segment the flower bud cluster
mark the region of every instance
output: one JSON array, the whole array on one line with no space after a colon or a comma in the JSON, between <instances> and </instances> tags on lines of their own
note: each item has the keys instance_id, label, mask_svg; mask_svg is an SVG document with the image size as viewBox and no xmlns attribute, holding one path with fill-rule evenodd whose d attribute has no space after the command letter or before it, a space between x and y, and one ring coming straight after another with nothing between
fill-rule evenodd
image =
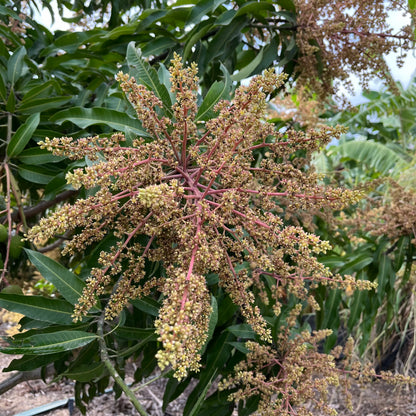
<instances>
[{"instance_id":1,"label":"flower bud cluster","mask_svg":"<svg viewBox=\"0 0 416 416\"><path fill-rule=\"evenodd\" d=\"M95 305L97 295L107 298L106 319L114 319L130 300L145 295L160 296L155 292L161 292L163 301L155 325L162 347L157 356L161 368L172 367L178 380L200 367L200 351L205 343L211 311L210 292L204 277L210 273L218 274L220 287L240 308L242 315L264 342L272 341L271 330L260 311L263 302L279 315L283 302L292 295L316 308L310 289L322 284L370 289L371 284L357 282L352 278L335 276L316 259L316 255L329 249L328 243L293 222L303 212L339 209L361 197L357 192L323 187L318 183L319 177L309 167L310 154L343 132L341 128L323 128L305 133L289 130L282 134L264 119L267 95L284 83L285 77L270 70L252 79L249 85L238 88L232 102L222 101L216 105L217 116L196 126L198 80L196 66L184 68L179 56L175 55L170 71L172 88L177 100L170 109L154 93L122 73L116 76L152 140L137 138L131 146L123 146L124 136L118 133L107 139L98 137L47 139L40 145L58 154L74 159L88 158L91 163L68 174L67 179L75 188L91 188L90 196L59 208L29 231L28 238L37 243L55 238L68 231L75 234L65 245L63 253L72 254L110 235L118 239L114 246L100 254L99 267L93 269L74 313L74 319L80 319ZM159 276L148 276L145 267L149 262L162 263L165 271ZM300 343L294 343L300 357L306 353ZM291 368L301 377L296 365ZM296 308L292 322L299 312Z\"/></svg>"},{"instance_id":2,"label":"flower bud cluster","mask_svg":"<svg viewBox=\"0 0 416 416\"><path fill-rule=\"evenodd\" d=\"M156 354L162 370L170 364L175 371L175 377L180 380L185 377L189 371L198 371L200 367L200 352L206 340L210 315L212 310L209 295L204 277L192 273L187 275L181 271L172 278L167 278L163 291L166 296L160 311L159 317L154 323L159 336L158 340L162 343L163 349Z\"/></svg>"}]
</instances>

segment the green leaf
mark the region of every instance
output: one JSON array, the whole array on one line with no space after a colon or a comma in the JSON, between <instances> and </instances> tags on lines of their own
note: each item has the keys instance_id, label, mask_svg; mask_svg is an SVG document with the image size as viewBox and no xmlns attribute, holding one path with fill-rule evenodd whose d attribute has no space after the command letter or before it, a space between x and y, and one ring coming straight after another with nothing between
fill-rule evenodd
<instances>
[{"instance_id":1,"label":"green leaf","mask_svg":"<svg viewBox=\"0 0 416 416\"><path fill-rule=\"evenodd\" d=\"M4 104L7 100L7 92L5 83L3 77L0 72L0 99Z\"/></svg>"},{"instance_id":2,"label":"green leaf","mask_svg":"<svg viewBox=\"0 0 416 416\"><path fill-rule=\"evenodd\" d=\"M386 293L391 293L394 287L394 283L395 275L392 265L391 259L384 253L379 256L379 265L378 263L379 269L377 279L378 286L377 287L377 293L379 301L381 303L386 296Z\"/></svg>"},{"instance_id":3,"label":"green leaf","mask_svg":"<svg viewBox=\"0 0 416 416\"><path fill-rule=\"evenodd\" d=\"M143 137L150 137L148 133L143 128L138 120L130 117L124 112L122 112L105 108L89 108L75 107L69 109L63 110L57 113L50 118L50 121L60 124L66 121L72 122L81 128L85 128L97 124L104 124L118 131L124 132L126 127L128 127L136 134Z\"/></svg>"},{"instance_id":4,"label":"green leaf","mask_svg":"<svg viewBox=\"0 0 416 416\"><path fill-rule=\"evenodd\" d=\"M413 10L416 9L416 0L408 0L408 5L409 9Z\"/></svg>"},{"instance_id":5,"label":"green leaf","mask_svg":"<svg viewBox=\"0 0 416 416\"><path fill-rule=\"evenodd\" d=\"M158 316L159 313L160 303L149 297L144 297L140 299L132 300L130 303L136 308L152 316Z\"/></svg>"},{"instance_id":6,"label":"green leaf","mask_svg":"<svg viewBox=\"0 0 416 416\"><path fill-rule=\"evenodd\" d=\"M27 338L22 342L15 342L16 346L13 346L0 348L0 352L8 354L42 355L56 353L75 349L84 346L98 338L97 335L82 331L59 331L58 332L34 335Z\"/></svg>"},{"instance_id":7,"label":"green leaf","mask_svg":"<svg viewBox=\"0 0 416 416\"><path fill-rule=\"evenodd\" d=\"M394 270L397 272L401 267L403 263L408 250L410 241L410 237L408 236L402 236L399 240L397 244L397 248L394 253L395 253L394 262Z\"/></svg>"},{"instance_id":8,"label":"green leaf","mask_svg":"<svg viewBox=\"0 0 416 416\"><path fill-rule=\"evenodd\" d=\"M206 392L206 387L211 385L212 381L221 370L230 358L233 348L229 343L234 337L228 332L224 332L216 338L216 342L212 345L210 344L205 368L201 370L198 377L199 381L197 385L190 394L186 403L183 414L185 416L189 416L190 412L193 412L195 404L201 395L205 396Z\"/></svg>"},{"instance_id":9,"label":"green leaf","mask_svg":"<svg viewBox=\"0 0 416 416\"><path fill-rule=\"evenodd\" d=\"M18 172L21 177L26 180L33 183L44 185L48 184L56 175L57 171L46 168L41 166L25 165L18 165Z\"/></svg>"},{"instance_id":10,"label":"green leaf","mask_svg":"<svg viewBox=\"0 0 416 416\"><path fill-rule=\"evenodd\" d=\"M361 164L365 164L370 167L383 174L387 174L393 170L399 170L405 167L407 163L400 154L391 149L387 146L381 143L369 141L362 141L358 142L354 141L346 142L332 148L330 153L338 154L342 157L352 160L354 160Z\"/></svg>"},{"instance_id":11,"label":"green leaf","mask_svg":"<svg viewBox=\"0 0 416 416\"><path fill-rule=\"evenodd\" d=\"M274 6L270 3L265 1L253 1L249 2L245 2L245 4L239 8L236 14L237 16L244 15L254 15L258 17L263 17L268 14L266 13L269 12L274 12L275 10Z\"/></svg>"},{"instance_id":12,"label":"green leaf","mask_svg":"<svg viewBox=\"0 0 416 416\"><path fill-rule=\"evenodd\" d=\"M236 16L228 25L222 26L209 43L206 53L204 57L207 63L208 62L221 55L228 55L230 51L228 50L227 45L232 45L231 41L237 37L241 36L241 32L247 23L247 19L243 16Z\"/></svg>"},{"instance_id":13,"label":"green leaf","mask_svg":"<svg viewBox=\"0 0 416 416\"><path fill-rule=\"evenodd\" d=\"M26 50L24 46L22 46L17 49L9 59L7 67L7 71L8 79L12 87L14 86L15 82L19 79L22 74L24 59L26 55Z\"/></svg>"},{"instance_id":14,"label":"green leaf","mask_svg":"<svg viewBox=\"0 0 416 416\"><path fill-rule=\"evenodd\" d=\"M332 269L334 268L338 268L342 267L345 263L345 258L337 255L328 255L330 256L325 256L319 257L319 262Z\"/></svg>"},{"instance_id":15,"label":"green leaf","mask_svg":"<svg viewBox=\"0 0 416 416\"><path fill-rule=\"evenodd\" d=\"M81 382L89 382L95 379L100 378L105 370L105 365L101 362L94 362L96 363L84 364L80 365L73 369L65 372L61 375L70 379L75 380Z\"/></svg>"},{"instance_id":16,"label":"green leaf","mask_svg":"<svg viewBox=\"0 0 416 416\"><path fill-rule=\"evenodd\" d=\"M224 3L224 0L201 0L203 1L198 1L194 7L192 7L192 10L188 20L187 24L192 24L200 21L202 17L208 15L214 11L220 4Z\"/></svg>"},{"instance_id":17,"label":"green leaf","mask_svg":"<svg viewBox=\"0 0 416 416\"><path fill-rule=\"evenodd\" d=\"M140 22L136 29L137 33L144 31L144 30L154 22L165 16L168 12L168 10L152 9L146 9L140 14L139 18L138 18Z\"/></svg>"},{"instance_id":18,"label":"green leaf","mask_svg":"<svg viewBox=\"0 0 416 416\"><path fill-rule=\"evenodd\" d=\"M25 123L20 126L15 133L11 139L7 147L7 153L9 157L14 157L18 155L25 147L31 138L32 138L33 134L38 126L40 119L40 113L36 113L27 118Z\"/></svg>"},{"instance_id":19,"label":"green leaf","mask_svg":"<svg viewBox=\"0 0 416 416\"><path fill-rule=\"evenodd\" d=\"M229 344L235 348L237 350L245 354L249 353L249 351L245 345L245 342L229 342Z\"/></svg>"},{"instance_id":20,"label":"green leaf","mask_svg":"<svg viewBox=\"0 0 416 416\"><path fill-rule=\"evenodd\" d=\"M128 44L126 57L130 70L130 74L135 77L137 82L144 85L149 89L154 92L157 97L163 102L164 108L166 115L171 116L173 115L171 109L172 101L168 90L164 84L160 81L156 70L149 65L142 57L142 52L140 48L136 48L133 41Z\"/></svg>"},{"instance_id":21,"label":"green leaf","mask_svg":"<svg viewBox=\"0 0 416 416\"><path fill-rule=\"evenodd\" d=\"M20 23L22 20L22 18L10 8L0 5L0 14L5 16L9 16L19 21Z\"/></svg>"},{"instance_id":22,"label":"green leaf","mask_svg":"<svg viewBox=\"0 0 416 416\"><path fill-rule=\"evenodd\" d=\"M32 250L25 249L29 259L34 265L45 279L56 287L59 292L67 301L73 305L77 303L82 294L82 291L86 284L74 274L58 263L54 260L42 254Z\"/></svg>"},{"instance_id":23,"label":"green leaf","mask_svg":"<svg viewBox=\"0 0 416 416\"><path fill-rule=\"evenodd\" d=\"M11 87L9 94L6 105L6 110L10 113L14 113L15 111L16 102L16 98L13 87L12 89Z\"/></svg>"},{"instance_id":24,"label":"green leaf","mask_svg":"<svg viewBox=\"0 0 416 416\"><path fill-rule=\"evenodd\" d=\"M249 324L236 324L238 325L233 325L228 327L227 330L228 331L234 335L239 338L254 339L255 337L255 333Z\"/></svg>"},{"instance_id":25,"label":"green leaf","mask_svg":"<svg viewBox=\"0 0 416 416\"><path fill-rule=\"evenodd\" d=\"M8 367L2 371L30 371L44 366L50 363L58 360L64 358L67 353L55 353L53 354L47 354L39 356L35 355L35 356L31 355L25 356L19 359L15 359L10 363Z\"/></svg>"},{"instance_id":26,"label":"green leaf","mask_svg":"<svg viewBox=\"0 0 416 416\"><path fill-rule=\"evenodd\" d=\"M18 107L20 111L24 114L31 114L37 112L43 112L52 109L56 109L65 104L69 102L73 98L69 96L54 96L56 97L36 98L29 100L20 102L22 103Z\"/></svg>"},{"instance_id":27,"label":"green leaf","mask_svg":"<svg viewBox=\"0 0 416 416\"><path fill-rule=\"evenodd\" d=\"M349 306L350 313L349 318L347 324L349 331L352 331L355 326L359 323L361 314L366 304L366 300L368 300L368 295L367 291L362 291L359 290L355 291L353 296L352 301ZM364 271L361 272L357 273L357 279L365 280L366 276Z\"/></svg>"},{"instance_id":28,"label":"green leaf","mask_svg":"<svg viewBox=\"0 0 416 416\"><path fill-rule=\"evenodd\" d=\"M21 102L24 103L35 98L42 98L50 96L51 92L55 90L55 91L59 91L60 87L56 79L51 79L51 80L44 82L43 82L39 85L37 85L29 90L23 97Z\"/></svg>"},{"instance_id":29,"label":"green leaf","mask_svg":"<svg viewBox=\"0 0 416 416\"><path fill-rule=\"evenodd\" d=\"M369 253L364 252L364 253L358 255L353 257L350 261L346 261L344 265L339 271L339 273L344 274L350 274L354 272L357 272L365 268L365 267L373 262L373 256Z\"/></svg>"},{"instance_id":30,"label":"green leaf","mask_svg":"<svg viewBox=\"0 0 416 416\"><path fill-rule=\"evenodd\" d=\"M187 415L191 416L195 416L199 415L199 412L201 408L204 403L205 398L209 388L210 388L215 377L218 371L214 371L212 375L208 382L206 383L204 388L203 389L198 391L198 397L197 399L190 410L187 414Z\"/></svg>"},{"instance_id":31,"label":"green leaf","mask_svg":"<svg viewBox=\"0 0 416 416\"><path fill-rule=\"evenodd\" d=\"M0 307L1 307L10 311L20 313L33 319L58 324L72 324L73 305L63 300L55 299L50 299L40 296L32 296L12 294L6 294L0 293Z\"/></svg>"},{"instance_id":32,"label":"green leaf","mask_svg":"<svg viewBox=\"0 0 416 416\"><path fill-rule=\"evenodd\" d=\"M175 46L177 43L175 40L164 37L160 37L147 43L142 49L142 51L143 55L147 57L151 55L156 56L154 55L158 55L162 53L168 49Z\"/></svg>"},{"instance_id":33,"label":"green leaf","mask_svg":"<svg viewBox=\"0 0 416 416\"><path fill-rule=\"evenodd\" d=\"M212 312L211 312L209 324L207 334L207 338L205 344L202 348L200 352L201 356L205 351L206 349L208 344L211 340L218 321L218 305L215 297L211 295L211 304Z\"/></svg>"},{"instance_id":34,"label":"green leaf","mask_svg":"<svg viewBox=\"0 0 416 416\"><path fill-rule=\"evenodd\" d=\"M326 298L324 305L324 317L323 321L322 328L328 329L337 330L339 326L339 307L341 300L341 290L337 289L329 290L329 293Z\"/></svg>"},{"instance_id":35,"label":"green leaf","mask_svg":"<svg viewBox=\"0 0 416 416\"><path fill-rule=\"evenodd\" d=\"M206 22L202 22L195 27L195 30L191 31L189 35L182 53L184 63L188 60L190 54L195 45L208 31L212 29L212 25L211 21L204 21Z\"/></svg>"},{"instance_id":36,"label":"green leaf","mask_svg":"<svg viewBox=\"0 0 416 416\"><path fill-rule=\"evenodd\" d=\"M284 9L295 13L296 12L296 8L294 2L291 0L277 0L277 4L281 6Z\"/></svg>"},{"instance_id":37,"label":"green leaf","mask_svg":"<svg viewBox=\"0 0 416 416\"><path fill-rule=\"evenodd\" d=\"M136 340L136 341L141 339L146 338L150 335L154 334L156 335L155 339L157 339L157 334L155 334L155 328L145 328L125 327L120 327L115 330L116 334L122 338L127 339Z\"/></svg>"},{"instance_id":38,"label":"green leaf","mask_svg":"<svg viewBox=\"0 0 416 416\"><path fill-rule=\"evenodd\" d=\"M196 118L196 122L201 120L205 121L210 119L214 113L213 108L218 102L225 90L225 83L221 81L222 82L215 81L211 86L204 99L199 109Z\"/></svg>"},{"instance_id":39,"label":"green leaf","mask_svg":"<svg viewBox=\"0 0 416 416\"><path fill-rule=\"evenodd\" d=\"M221 69L226 72L226 82L220 81L222 82L215 81L210 88L207 93L199 109L195 119L197 121L205 121L215 116L213 108L221 99L225 99L229 93L231 83L231 79L225 67L221 64L222 68Z\"/></svg>"},{"instance_id":40,"label":"green leaf","mask_svg":"<svg viewBox=\"0 0 416 416\"><path fill-rule=\"evenodd\" d=\"M29 148L22 151L18 156L19 161L25 164L36 165L42 165L48 163L56 163L61 161L66 158L63 156L58 156L54 155L45 149L37 148Z\"/></svg>"}]
</instances>

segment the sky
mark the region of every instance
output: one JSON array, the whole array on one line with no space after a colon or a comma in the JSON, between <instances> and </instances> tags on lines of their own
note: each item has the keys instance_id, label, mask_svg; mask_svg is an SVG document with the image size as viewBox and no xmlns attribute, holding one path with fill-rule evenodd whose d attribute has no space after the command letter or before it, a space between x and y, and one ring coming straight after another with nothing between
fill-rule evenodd
<instances>
[{"instance_id":1,"label":"sky","mask_svg":"<svg viewBox=\"0 0 416 416\"><path fill-rule=\"evenodd\" d=\"M408 86L411 80L416 74L416 52L412 51L406 58L403 66L399 68L396 63L396 54L393 53L386 56L386 61L389 66L394 79L401 82L405 88ZM58 30L66 30L69 28L69 24L62 21L59 15L55 0L51 4L55 12L55 21L52 25L52 20L49 13L45 8L42 14L35 17L43 25L53 31ZM351 79L354 86L354 95L342 90L340 92L346 94L353 105L357 105L367 100L360 95L362 91L357 77L351 75ZM404 24L403 17L400 12L390 14L389 21L390 25L398 30ZM379 79L376 78L370 82L370 89L378 90L383 87L383 82ZM67 17L71 17L70 11L67 11Z\"/></svg>"}]
</instances>

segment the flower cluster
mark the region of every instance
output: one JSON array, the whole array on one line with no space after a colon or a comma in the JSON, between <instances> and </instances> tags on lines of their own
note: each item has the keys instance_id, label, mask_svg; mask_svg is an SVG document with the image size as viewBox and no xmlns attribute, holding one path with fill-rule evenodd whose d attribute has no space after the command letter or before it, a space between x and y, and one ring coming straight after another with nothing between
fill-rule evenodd
<instances>
[{"instance_id":1,"label":"flower cluster","mask_svg":"<svg viewBox=\"0 0 416 416\"><path fill-rule=\"evenodd\" d=\"M83 187L91 189L87 198L63 206L30 230L27 237L36 243L52 238L69 230L82 230L65 245L63 252L70 254L104 238L109 233L119 240L110 250L101 252L99 266L93 269L73 316L79 320L95 304L97 295L108 293L111 284L113 289L106 307L107 320L117 316L130 299L160 291L164 298L155 326L163 347L157 356L161 367L172 366L178 379L199 368L200 352L205 342L211 311L211 300L205 277L209 273L216 273L221 287L240 308L242 315L264 342L271 341L271 331L261 314L256 294L279 314L282 300L291 294L317 308L309 290L319 284L370 289L370 283L334 275L317 260L316 255L329 249L328 243L307 232L299 225L290 225L290 218L311 210L339 209L362 198L360 192L322 187L318 182L319 177L309 167L311 154L341 134L342 128L323 127L306 133L292 130L278 132L264 120L267 96L284 83L285 77L269 70L237 89L233 101L220 101L214 108L218 116L206 122L198 121L196 66L185 68L176 54L170 67L172 91L177 99L169 111L155 94L124 74L117 74L122 86L152 140L136 139L131 146L123 146L123 134L115 134L110 138L91 137L75 140L67 137L44 140L40 146L75 160L86 157L94 163L69 173L67 179L76 188ZM165 271L161 276L147 276L144 265L150 262L161 262Z\"/></svg>"},{"instance_id":2,"label":"flower cluster","mask_svg":"<svg viewBox=\"0 0 416 416\"><path fill-rule=\"evenodd\" d=\"M341 1L333 0L295 0L297 14L296 31L296 42L301 54L297 61L297 70L300 74L298 84L309 86L322 97L326 98L334 92L334 80L350 86L349 77L352 72L358 75L365 86L370 77L375 75L384 77L394 87L384 56L391 52L400 52L398 59L398 64L402 64L404 55L413 47L414 31L410 24L405 24L395 33L388 22L390 10L405 15L403 22L409 21L409 14L403 1L396 0L386 1L358 0Z\"/></svg>"},{"instance_id":3,"label":"flower cluster","mask_svg":"<svg viewBox=\"0 0 416 416\"><path fill-rule=\"evenodd\" d=\"M364 217L366 221L365 225L365 229L375 235L385 235L393 241L404 235L413 236L412 242L416 245L416 193L405 189L396 182L389 178L389 193L381 207L373 209L369 213L365 213Z\"/></svg>"},{"instance_id":4,"label":"flower cluster","mask_svg":"<svg viewBox=\"0 0 416 416\"><path fill-rule=\"evenodd\" d=\"M347 407L352 410L351 394L349 392L352 378L361 383L368 383L375 380L381 380L396 385L414 385L416 380L410 377L385 371L377 374L371 366L362 364L353 358L353 351L354 343L352 338L348 339L344 347L338 346L333 349L330 354L319 352L319 346L321 341L331 334L331 330L323 330L311 332L305 331L295 336L290 336L290 325L281 331L276 347L265 345L250 341L245 344L248 351L246 359L235 366L233 374L220 382L220 389L233 388L237 390L228 397L233 401L247 400L254 396L260 398L256 415L263 416L312 416L318 413L333 416L338 414L336 410L328 405L328 394L331 386L335 387L342 386L344 390Z\"/></svg>"}]
</instances>

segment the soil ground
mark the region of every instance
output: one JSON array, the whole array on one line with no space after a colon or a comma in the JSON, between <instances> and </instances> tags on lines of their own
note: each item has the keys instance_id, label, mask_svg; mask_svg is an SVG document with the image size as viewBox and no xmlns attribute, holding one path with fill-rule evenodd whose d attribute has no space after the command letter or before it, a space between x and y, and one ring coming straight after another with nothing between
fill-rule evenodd
<instances>
[{"instance_id":1,"label":"soil ground","mask_svg":"<svg viewBox=\"0 0 416 416\"><path fill-rule=\"evenodd\" d=\"M350 412L346 408L343 400L338 391L330 392L329 397L330 403L340 416L416 416L416 390L412 388L399 388L383 383L374 383L364 388L354 384L351 388L354 411ZM14 416L18 414L52 402L73 397L73 386L72 382L46 383L40 380L32 380L20 384L3 394L0 398L0 416ZM138 396L142 404L151 416L180 416L187 397L180 397L168 407L166 414L161 411L164 384L163 380L159 380L140 392ZM138 415L128 400L122 396L116 401L112 392L94 399L87 409L87 416L108 416L112 415L123 416ZM77 409L71 410L67 407L57 409L41 414L48 416L80 416L81 414ZM5 373L1 372L16 356L0 354L0 383L14 373ZM4 335L8 323L1 323L0 328L0 335Z\"/></svg>"}]
</instances>

